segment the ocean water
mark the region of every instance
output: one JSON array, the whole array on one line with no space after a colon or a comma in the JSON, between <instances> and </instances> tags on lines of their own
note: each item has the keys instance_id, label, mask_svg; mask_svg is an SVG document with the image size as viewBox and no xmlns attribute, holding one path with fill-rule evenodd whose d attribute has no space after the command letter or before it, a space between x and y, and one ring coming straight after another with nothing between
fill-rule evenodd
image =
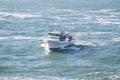
<instances>
[{"instance_id":1,"label":"ocean water","mask_svg":"<svg viewBox=\"0 0 120 80\"><path fill-rule=\"evenodd\" d=\"M0 80L120 80L120 0L0 0ZM52 29L56 29L60 31L64 30L70 32L74 37L76 41L76 47L74 48L57 51L48 52L41 46L43 37L47 35L47 32Z\"/></svg>"}]
</instances>

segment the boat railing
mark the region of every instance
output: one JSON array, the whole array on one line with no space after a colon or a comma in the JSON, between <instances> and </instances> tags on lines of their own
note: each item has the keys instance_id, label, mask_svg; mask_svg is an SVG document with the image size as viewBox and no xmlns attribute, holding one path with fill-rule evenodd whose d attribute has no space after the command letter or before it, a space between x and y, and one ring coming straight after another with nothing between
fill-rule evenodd
<instances>
[{"instance_id":1,"label":"boat railing","mask_svg":"<svg viewBox=\"0 0 120 80\"><path fill-rule=\"evenodd\" d=\"M58 33L48 33L48 37L54 39L58 39L60 41L72 41L73 39L74 38L70 35L68 34L70 33L60 33L62 34Z\"/></svg>"}]
</instances>

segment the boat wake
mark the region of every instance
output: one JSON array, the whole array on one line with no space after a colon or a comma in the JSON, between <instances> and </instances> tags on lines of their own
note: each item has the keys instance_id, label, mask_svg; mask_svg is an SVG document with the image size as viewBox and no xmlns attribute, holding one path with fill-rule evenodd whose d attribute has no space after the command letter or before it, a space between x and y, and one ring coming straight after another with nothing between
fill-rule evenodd
<instances>
[{"instance_id":1,"label":"boat wake","mask_svg":"<svg viewBox=\"0 0 120 80\"><path fill-rule=\"evenodd\" d=\"M43 47L46 52L46 54L50 54L48 53L52 51L49 50L49 48L48 44L43 43L39 46L42 47Z\"/></svg>"}]
</instances>

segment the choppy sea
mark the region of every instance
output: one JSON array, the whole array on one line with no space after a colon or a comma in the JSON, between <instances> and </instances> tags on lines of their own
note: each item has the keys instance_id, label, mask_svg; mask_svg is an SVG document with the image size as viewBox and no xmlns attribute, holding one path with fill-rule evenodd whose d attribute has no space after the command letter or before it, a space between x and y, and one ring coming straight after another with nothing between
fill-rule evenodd
<instances>
[{"instance_id":1,"label":"choppy sea","mask_svg":"<svg viewBox=\"0 0 120 80\"><path fill-rule=\"evenodd\" d=\"M120 0L0 0L0 80L120 80ZM71 33L74 37L76 41L77 48L74 48L57 51L48 52L41 46L43 37L47 35L50 29L56 29L60 31L67 31Z\"/></svg>"}]
</instances>

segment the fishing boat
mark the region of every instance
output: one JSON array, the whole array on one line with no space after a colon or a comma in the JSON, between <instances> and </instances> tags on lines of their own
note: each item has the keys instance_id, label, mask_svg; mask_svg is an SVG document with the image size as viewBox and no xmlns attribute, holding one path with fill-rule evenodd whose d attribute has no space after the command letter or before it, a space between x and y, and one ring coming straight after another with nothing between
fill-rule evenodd
<instances>
[{"instance_id":1,"label":"fishing boat","mask_svg":"<svg viewBox=\"0 0 120 80\"><path fill-rule=\"evenodd\" d=\"M74 45L74 41L73 36L72 36L67 32L61 31L63 32L54 31L50 31L48 34L47 38L44 38L43 41L46 45L48 45L49 50L62 49L73 46Z\"/></svg>"}]
</instances>

